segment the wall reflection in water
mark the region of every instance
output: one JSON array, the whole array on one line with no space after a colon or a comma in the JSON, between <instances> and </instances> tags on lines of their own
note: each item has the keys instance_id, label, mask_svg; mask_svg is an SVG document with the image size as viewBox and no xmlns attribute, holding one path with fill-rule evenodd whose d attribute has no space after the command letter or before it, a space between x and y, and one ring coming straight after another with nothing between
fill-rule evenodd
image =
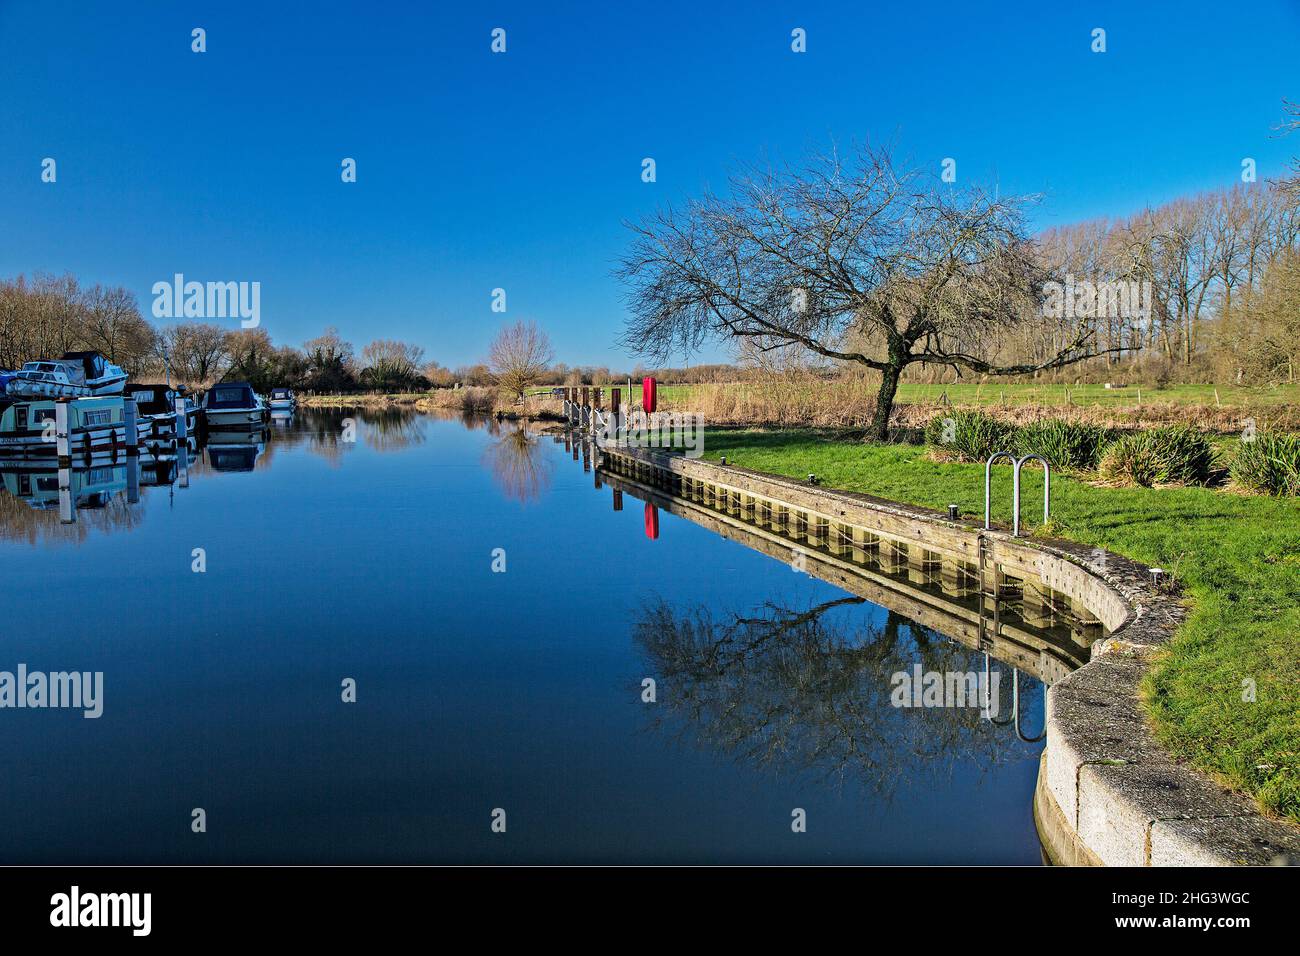
<instances>
[{"instance_id":1,"label":"wall reflection in water","mask_svg":"<svg viewBox=\"0 0 1300 956\"><path fill-rule=\"evenodd\" d=\"M890 611L879 624L877 609L861 598L848 596L809 607L788 607L776 603L722 614L704 605L683 609L658 600L648 603L634 626L634 636L660 686L651 726L686 743L710 748L769 771L802 773L854 783L876 793L890 793L896 781L926 772L942 776L955 763L973 760L987 767L1009 759L1023 760L1028 749L1003 722L985 719L983 706L894 707L891 701L896 674L914 672L982 674L986 657ZM1031 678L1021 677L1021 707L1040 714L1042 685ZM1010 670L995 663L1003 715L1010 711Z\"/></svg>"}]
</instances>

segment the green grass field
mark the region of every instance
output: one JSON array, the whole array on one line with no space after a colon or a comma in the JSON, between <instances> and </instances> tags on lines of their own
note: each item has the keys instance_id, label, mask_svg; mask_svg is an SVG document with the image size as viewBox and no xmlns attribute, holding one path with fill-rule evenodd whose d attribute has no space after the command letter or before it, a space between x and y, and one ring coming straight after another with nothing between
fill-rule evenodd
<instances>
[{"instance_id":1,"label":"green grass field","mask_svg":"<svg viewBox=\"0 0 1300 956\"><path fill-rule=\"evenodd\" d=\"M1096 487L1078 478L1060 477L1053 481L1053 523L1048 532L1166 568L1184 585L1193 609L1190 619L1155 666L1145 685L1146 702L1158 734L1173 754L1216 776L1225 784L1253 795L1267 812L1300 821L1300 500L1247 496L1204 488L1122 489ZM836 442L833 437L806 431L755 431L714 429L706 433L705 458L727 455L729 462L755 470L802 478L813 472L824 485L939 508L956 502L965 514L983 514L983 465L933 462L923 447ZM995 470L995 520L1009 521L1010 471ZM1034 522L1034 503L1041 502L1041 472L1034 470L1024 478L1025 519ZM1254 681L1256 701L1243 701L1244 681Z\"/></svg>"},{"instance_id":2,"label":"green grass field","mask_svg":"<svg viewBox=\"0 0 1300 956\"><path fill-rule=\"evenodd\" d=\"M938 403L945 397L954 404L968 406L1016 405L1130 407L1161 403L1195 406L1238 408L1300 404L1300 384L1253 388L1199 384L1171 385L1164 388L1148 388L1132 385L1107 389L1102 385L1072 385L992 382L937 385L904 383L900 385L897 400L902 403ZM698 386L684 385L659 385L659 393L665 401L689 401L692 391ZM641 386L634 383L635 400L640 401Z\"/></svg>"},{"instance_id":3,"label":"green grass field","mask_svg":"<svg viewBox=\"0 0 1300 956\"><path fill-rule=\"evenodd\" d=\"M1101 385L1052 385L985 383L961 383L954 385L905 384L900 386L899 399L906 402L939 402L944 394L953 404L977 406L1035 404L1050 406L1097 406L1126 408L1155 403L1240 408L1300 403L1300 385L1282 385L1272 388L1247 388L1198 384L1176 385L1154 389L1131 385L1108 389Z\"/></svg>"}]
</instances>

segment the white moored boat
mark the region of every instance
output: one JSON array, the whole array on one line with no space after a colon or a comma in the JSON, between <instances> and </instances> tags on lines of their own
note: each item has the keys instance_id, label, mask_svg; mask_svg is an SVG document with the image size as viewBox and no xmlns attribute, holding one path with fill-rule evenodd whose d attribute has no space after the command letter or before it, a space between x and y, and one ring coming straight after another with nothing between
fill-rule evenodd
<instances>
[{"instance_id":1,"label":"white moored boat","mask_svg":"<svg viewBox=\"0 0 1300 956\"><path fill-rule=\"evenodd\" d=\"M72 456L87 456L125 451L126 447L125 403L120 395L67 400L69 449ZM57 444L55 431L56 413L56 400L41 401L20 401L0 407L0 457L57 457ZM145 438L143 431L137 430L137 444Z\"/></svg>"},{"instance_id":2,"label":"white moored boat","mask_svg":"<svg viewBox=\"0 0 1300 956\"><path fill-rule=\"evenodd\" d=\"M202 401L208 428L212 430L236 428L250 428L259 427L269 420L269 411L264 401L246 381L217 384L207 391Z\"/></svg>"},{"instance_id":3,"label":"white moored boat","mask_svg":"<svg viewBox=\"0 0 1300 956\"><path fill-rule=\"evenodd\" d=\"M273 411L278 412L292 412L296 407L297 403L295 393L290 388L273 388L270 392L269 408Z\"/></svg>"},{"instance_id":4,"label":"white moored boat","mask_svg":"<svg viewBox=\"0 0 1300 956\"><path fill-rule=\"evenodd\" d=\"M6 385L6 394L11 397L42 398L75 398L120 394L128 376L120 367L110 363L98 352L67 352L59 360L42 360L27 362Z\"/></svg>"}]
</instances>

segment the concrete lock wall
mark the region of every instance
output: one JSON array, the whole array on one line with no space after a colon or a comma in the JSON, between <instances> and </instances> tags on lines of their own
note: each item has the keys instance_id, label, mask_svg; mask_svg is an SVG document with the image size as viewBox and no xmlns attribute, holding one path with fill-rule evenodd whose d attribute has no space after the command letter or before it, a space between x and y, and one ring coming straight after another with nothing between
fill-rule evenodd
<instances>
[{"instance_id":1,"label":"concrete lock wall","mask_svg":"<svg viewBox=\"0 0 1300 956\"><path fill-rule=\"evenodd\" d=\"M1173 590L1154 583L1150 569L1115 554L1063 541L1011 537L1011 532L965 520L950 520L944 513L855 493L830 490L784 478L648 450L602 443L597 452L617 471L673 493L705 489L711 495L735 496L740 507L782 508L819 528L823 523L858 537L912 546L977 572L982 586L997 586L1004 575L1035 582L1065 595L1104 624L1111 636L1092 644L1090 661L1052 683L1047 692L1046 745L1034 800L1034 816L1047 853L1054 862L1075 865L1231 865L1300 860L1300 830L1262 816L1250 800L1221 788L1207 777L1175 762L1156 741L1138 699L1138 686L1154 651L1170 639L1185 617L1185 607Z\"/></svg>"}]
</instances>

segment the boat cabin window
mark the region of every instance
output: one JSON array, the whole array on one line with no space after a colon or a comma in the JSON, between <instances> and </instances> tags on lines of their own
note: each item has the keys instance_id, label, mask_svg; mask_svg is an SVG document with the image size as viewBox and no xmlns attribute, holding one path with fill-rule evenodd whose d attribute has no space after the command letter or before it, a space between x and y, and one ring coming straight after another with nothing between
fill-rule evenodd
<instances>
[{"instance_id":1,"label":"boat cabin window","mask_svg":"<svg viewBox=\"0 0 1300 956\"><path fill-rule=\"evenodd\" d=\"M107 424L112 421L112 409L100 409L83 412L83 424L87 426Z\"/></svg>"},{"instance_id":2,"label":"boat cabin window","mask_svg":"<svg viewBox=\"0 0 1300 956\"><path fill-rule=\"evenodd\" d=\"M56 414L55 409L49 408L34 410L33 422L37 424L56 420Z\"/></svg>"},{"instance_id":3,"label":"boat cabin window","mask_svg":"<svg viewBox=\"0 0 1300 956\"><path fill-rule=\"evenodd\" d=\"M245 390L241 388L215 388L213 391L213 398L216 403L233 405L241 403L245 400Z\"/></svg>"},{"instance_id":4,"label":"boat cabin window","mask_svg":"<svg viewBox=\"0 0 1300 956\"><path fill-rule=\"evenodd\" d=\"M155 402L157 399L154 391L150 390L141 391L137 390L130 394L138 404L146 404Z\"/></svg>"}]
</instances>

